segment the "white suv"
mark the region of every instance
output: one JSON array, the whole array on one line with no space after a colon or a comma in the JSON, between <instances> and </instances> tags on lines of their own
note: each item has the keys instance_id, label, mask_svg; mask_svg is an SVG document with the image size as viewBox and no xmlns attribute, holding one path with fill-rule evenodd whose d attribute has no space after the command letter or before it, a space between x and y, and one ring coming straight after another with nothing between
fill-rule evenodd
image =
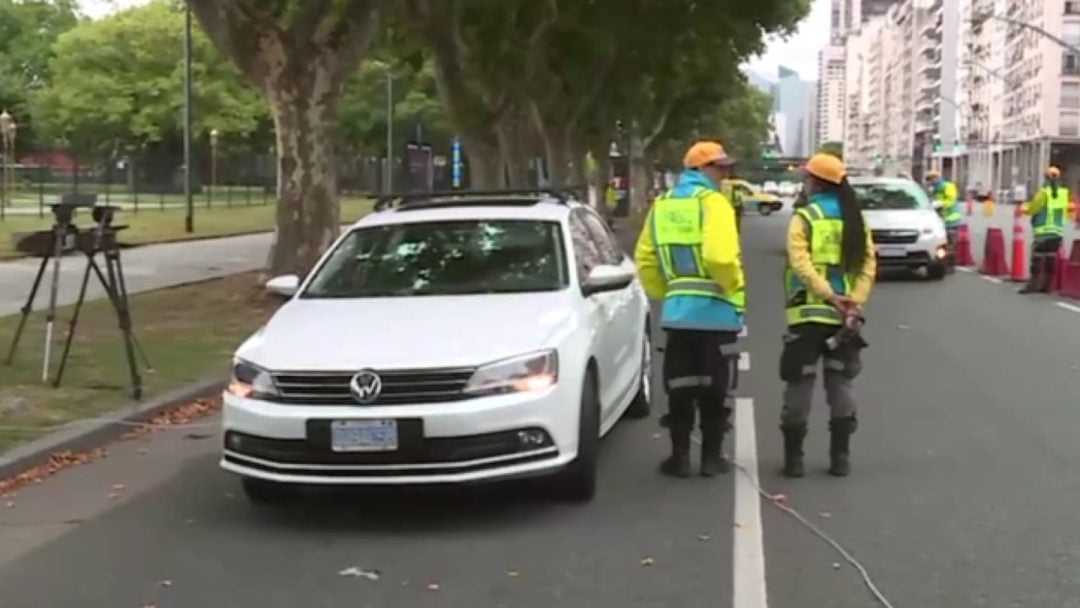
<instances>
[{"instance_id":1,"label":"white suv","mask_svg":"<svg viewBox=\"0 0 1080 608\"><path fill-rule=\"evenodd\" d=\"M950 268L951 257L945 225L922 187L910 179L885 177L853 177L850 181L857 194L865 218L875 243L879 268L925 269L931 280L942 280Z\"/></svg>"},{"instance_id":2,"label":"white suv","mask_svg":"<svg viewBox=\"0 0 1080 608\"><path fill-rule=\"evenodd\" d=\"M222 467L243 477L245 491L255 503L287 499L300 484L441 484L556 474L563 494L586 501L595 493L598 442L622 416L647 417L650 409L651 351L648 302L632 264L599 214L563 193L520 193L435 195L383 201L336 241L305 280L292 276L272 278L267 288L290 299L236 352L231 382L224 394Z\"/></svg>"}]
</instances>

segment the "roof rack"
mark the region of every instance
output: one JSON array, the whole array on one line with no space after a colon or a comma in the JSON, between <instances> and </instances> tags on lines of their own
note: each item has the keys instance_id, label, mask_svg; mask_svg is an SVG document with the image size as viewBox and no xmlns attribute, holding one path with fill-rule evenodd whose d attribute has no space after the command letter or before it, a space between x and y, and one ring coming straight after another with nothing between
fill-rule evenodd
<instances>
[{"instance_id":1,"label":"roof rack","mask_svg":"<svg viewBox=\"0 0 1080 608\"><path fill-rule=\"evenodd\" d=\"M565 204L570 200L585 200L583 193L587 191L587 186L565 186L563 187L543 187L519 189L472 190L459 190L424 192L394 193L380 195L376 200L373 210L381 211L393 208L414 209L443 206L467 206L481 204L494 205L498 204L507 205L509 201L491 201L475 200L490 197L504 196L513 197L535 197L522 199L521 204L533 204L552 199L561 204Z\"/></svg>"}]
</instances>

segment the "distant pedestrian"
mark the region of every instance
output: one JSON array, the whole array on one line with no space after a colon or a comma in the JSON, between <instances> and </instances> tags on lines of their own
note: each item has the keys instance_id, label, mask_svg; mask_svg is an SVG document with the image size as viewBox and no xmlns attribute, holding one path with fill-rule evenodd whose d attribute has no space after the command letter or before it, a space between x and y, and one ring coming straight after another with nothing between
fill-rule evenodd
<instances>
[{"instance_id":1,"label":"distant pedestrian","mask_svg":"<svg viewBox=\"0 0 1080 608\"><path fill-rule=\"evenodd\" d=\"M1070 198L1068 189L1060 184L1061 178L1060 170L1055 166L1049 166L1045 173L1046 180L1043 188L1036 192L1031 201L1023 204L1022 212L1031 218L1033 239L1029 282L1018 291L1023 294L1050 292L1056 270L1057 254L1062 245L1065 234L1065 225L1069 210Z\"/></svg>"}]
</instances>

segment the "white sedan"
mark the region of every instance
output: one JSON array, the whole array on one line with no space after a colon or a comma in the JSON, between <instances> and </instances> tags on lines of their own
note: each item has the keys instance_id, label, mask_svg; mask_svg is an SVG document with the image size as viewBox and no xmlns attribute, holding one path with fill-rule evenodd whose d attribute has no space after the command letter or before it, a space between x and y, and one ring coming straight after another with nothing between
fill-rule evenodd
<instances>
[{"instance_id":1,"label":"white sedan","mask_svg":"<svg viewBox=\"0 0 1080 608\"><path fill-rule=\"evenodd\" d=\"M586 206L560 195L508 194L413 199L388 206L363 218L335 242L305 281L289 275L270 280L269 289L289 298L275 316L236 351L232 379L224 395L222 467L243 477L245 492L255 502L272 502L293 496L298 484L448 484L554 474L564 495L589 500L596 489L598 441L624 416L648 417L651 397L651 352L648 303L631 262L602 219Z\"/></svg>"}]
</instances>

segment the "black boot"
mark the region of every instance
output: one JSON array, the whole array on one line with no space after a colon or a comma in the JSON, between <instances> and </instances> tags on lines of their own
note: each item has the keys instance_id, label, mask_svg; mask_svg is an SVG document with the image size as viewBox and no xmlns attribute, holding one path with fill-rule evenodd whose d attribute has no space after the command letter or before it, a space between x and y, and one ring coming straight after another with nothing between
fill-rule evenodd
<instances>
[{"instance_id":1,"label":"black boot","mask_svg":"<svg viewBox=\"0 0 1080 608\"><path fill-rule=\"evenodd\" d=\"M828 471L830 475L842 477L850 474L850 437L854 432L858 424L854 417L831 419L829 424L830 432L830 467Z\"/></svg>"},{"instance_id":2,"label":"black boot","mask_svg":"<svg viewBox=\"0 0 1080 608\"><path fill-rule=\"evenodd\" d=\"M690 458L690 434L689 430L683 432L680 430L671 429L672 454L660 464L660 470L662 474L678 478L689 478L692 472Z\"/></svg>"},{"instance_id":3,"label":"black boot","mask_svg":"<svg viewBox=\"0 0 1080 608\"><path fill-rule=\"evenodd\" d=\"M805 468L803 458L803 443L807 433L807 423L781 425L784 439L784 459L783 474L788 477L797 478L805 476Z\"/></svg>"},{"instance_id":4,"label":"black boot","mask_svg":"<svg viewBox=\"0 0 1080 608\"><path fill-rule=\"evenodd\" d=\"M722 450L723 440L723 432L703 432L703 437L701 455L700 474L704 477L712 477L725 474L729 472L731 467L729 462L725 457Z\"/></svg>"}]
</instances>

